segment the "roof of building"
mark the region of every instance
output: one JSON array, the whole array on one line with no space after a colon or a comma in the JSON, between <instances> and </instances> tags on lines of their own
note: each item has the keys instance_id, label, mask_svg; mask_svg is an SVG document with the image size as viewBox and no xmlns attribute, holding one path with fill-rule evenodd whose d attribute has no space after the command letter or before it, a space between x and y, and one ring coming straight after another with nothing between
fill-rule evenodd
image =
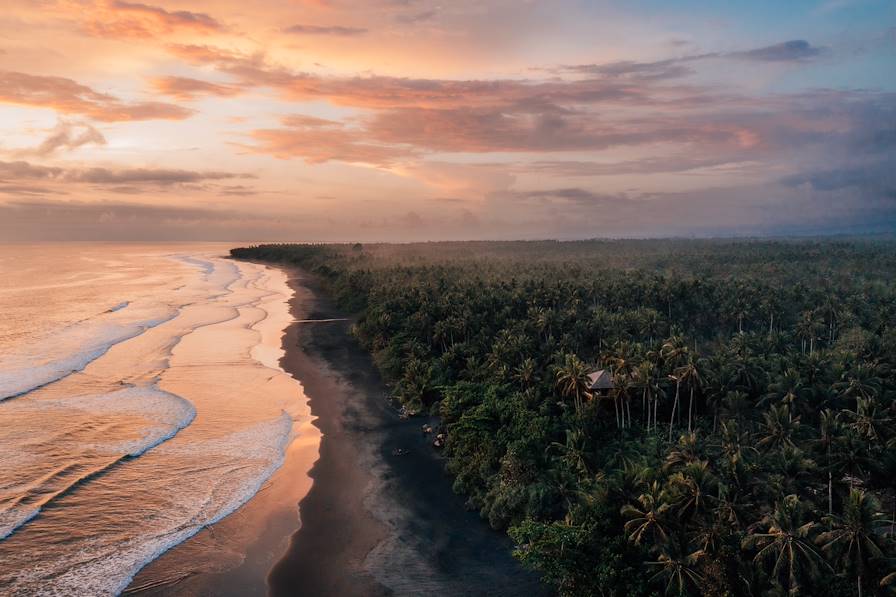
<instances>
[{"instance_id":1,"label":"roof of building","mask_svg":"<svg viewBox=\"0 0 896 597\"><path fill-rule=\"evenodd\" d=\"M612 378L608 370L601 369L593 372L588 375L588 389L593 390L614 389L614 384Z\"/></svg>"}]
</instances>

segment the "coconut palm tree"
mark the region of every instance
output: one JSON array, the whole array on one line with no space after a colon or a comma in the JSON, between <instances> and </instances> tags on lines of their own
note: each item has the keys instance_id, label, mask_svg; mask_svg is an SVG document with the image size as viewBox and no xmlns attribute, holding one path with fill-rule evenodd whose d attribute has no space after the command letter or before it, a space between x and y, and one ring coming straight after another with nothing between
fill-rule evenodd
<instances>
[{"instance_id":1,"label":"coconut palm tree","mask_svg":"<svg viewBox=\"0 0 896 597\"><path fill-rule=\"evenodd\" d=\"M828 514L833 514L833 475L834 471L832 454L840 438L841 430L841 426L837 417L830 409L826 409L821 412L819 420L819 436L814 443L824 453L824 467L827 471L828 485Z\"/></svg>"},{"instance_id":2,"label":"coconut palm tree","mask_svg":"<svg viewBox=\"0 0 896 597\"><path fill-rule=\"evenodd\" d=\"M532 388L537 382L537 366L535 361L530 357L526 357L518 367L514 371L514 379L526 388Z\"/></svg>"},{"instance_id":3,"label":"coconut palm tree","mask_svg":"<svg viewBox=\"0 0 896 597\"><path fill-rule=\"evenodd\" d=\"M678 516L683 520L690 520L701 517L708 511L715 498L718 488L718 479L710 470L708 462L704 461L690 463L669 478L668 484L676 500L675 505Z\"/></svg>"},{"instance_id":4,"label":"coconut palm tree","mask_svg":"<svg viewBox=\"0 0 896 597\"><path fill-rule=\"evenodd\" d=\"M656 366L652 361L645 359L636 367L633 373L633 379L641 389L642 393L642 409L645 425L649 431L650 419L651 403L648 399L648 395L652 393L651 390L656 373Z\"/></svg>"},{"instance_id":5,"label":"coconut palm tree","mask_svg":"<svg viewBox=\"0 0 896 597\"><path fill-rule=\"evenodd\" d=\"M772 579L791 595L797 595L801 592L803 584L818 577L820 569L831 569L816 549L813 542L820 525L807 517L806 508L796 495L789 495L777 504L773 512L763 520L760 526L764 527L764 532L748 535L743 541L744 549L757 549L753 562L766 564L770 568L769 572Z\"/></svg>"},{"instance_id":6,"label":"coconut palm tree","mask_svg":"<svg viewBox=\"0 0 896 597\"><path fill-rule=\"evenodd\" d=\"M670 380L675 382L675 393L672 410L670 415L668 436L668 440L671 441L672 439L673 426L675 418L676 411L678 408L680 392L681 378L675 375L671 374L667 376Z\"/></svg>"},{"instance_id":7,"label":"coconut palm tree","mask_svg":"<svg viewBox=\"0 0 896 597\"><path fill-rule=\"evenodd\" d=\"M565 354L562 365L556 366L556 378L558 388L563 396L567 398L573 398L577 415L582 415L583 401L587 391L588 376L589 370L586 364L575 354Z\"/></svg>"},{"instance_id":8,"label":"coconut palm tree","mask_svg":"<svg viewBox=\"0 0 896 597\"><path fill-rule=\"evenodd\" d=\"M861 397L866 399L875 397L880 391L880 379L877 375L876 367L873 364L861 363L851 369L843 373L842 379L833 387L840 392L842 397L857 400Z\"/></svg>"},{"instance_id":9,"label":"coconut palm tree","mask_svg":"<svg viewBox=\"0 0 896 597\"><path fill-rule=\"evenodd\" d=\"M699 587L704 578L698 571L697 565L704 554L701 550L690 551L685 539L679 538L666 545L661 551L656 561L646 562L646 565L658 570L649 580L665 580L665 594L670 595L687 595L693 592L700 593Z\"/></svg>"},{"instance_id":10,"label":"coconut palm tree","mask_svg":"<svg viewBox=\"0 0 896 597\"><path fill-rule=\"evenodd\" d=\"M809 354L814 354L815 341L818 337L819 331L823 324L819 320L815 312L811 311L805 311L802 315L796 327L796 335L801 341L801 347L802 353L805 353L808 345Z\"/></svg>"},{"instance_id":11,"label":"coconut palm tree","mask_svg":"<svg viewBox=\"0 0 896 597\"><path fill-rule=\"evenodd\" d=\"M734 418L740 426L744 421L745 415L752 410L753 404L748 395L744 392L738 390L727 393L722 400L722 413L728 418Z\"/></svg>"},{"instance_id":12,"label":"coconut palm tree","mask_svg":"<svg viewBox=\"0 0 896 597\"><path fill-rule=\"evenodd\" d=\"M701 372L702 366L693 354L689 354L684 365L678 368L675 375L678 381L688 386L690 393L688 407L688 432L692 432L693 408L695 390L702 388L703 381Z\"/></svg>"},{"instance_id":13,"label":"coconut palm tree","mask_svg":"<svg viewBox=\"0 0 896 597\"><path fill-rule=\"evenodd\" d=\"M773 382L769 386L769 392L762 397L758 405L781 402L793 406L805 394L805 389L799 372L796 368L790 367Z\"/></svg>"},{"instance_id":14,"label":"coconut palm tree","mask_svg":"<svg viewBox=\"0 0 896 597\"><path fill-rule=\"evenodd\" d=\"M793 417L787 404L774 405L770 410L763 414L764 421L761 432L761 436L757 443L758 447L767 451L795 446L794 437L800 428L800 416Z\"/></svg>"},{"instance_id":15,"label":"coconut palm tree","mask_svg":"<svg viewBox=\"0 0 896 597\"><path fill-rule=\"evenodd\" d=\"M849 421L849 426L860 436L875 444L880 445L885 435L889 435L889 425L892 419L883 415L876 401L872 398L858 397L856 401L856 410L845 410L840 414Z\"/></svg>"},{"instance_id":16,"label":"coconut palm tree","mask_svg":"<svg viewBox=\"0 0 896 597\"><path fill-rule=\"evenodd\" d=\"M854 576L859 597L863 595L863 585L869 565L873 561L884 557L884 546L883 527L888 523L880 511L880 504L875 497L859 489L851 489L842 516L829 516L829 522L831 529L819 535L817 541L827 556Z\"/></svg>"},{"instance_id":17,"label":"coconut palm tree","mask_svg":"<svg viewBox=\"0 0 896 597\"><path fill-rule=\"evenodd\" d=\"M565 443L552 442L546 451L556 453L558 458L566 463L570 470L574 470L580 478L586 478L590 473L586 445L586 439L584 433L580 430L573 430L567 429L565 433Z\"/></svg>"},{"instance_id":18,"label":"coconut palm tree","mask_svg":"<svg viewBox=\"0 0 896 597\"><path fill-rule=\"evenodd\" d=\"M673 529L673 522L667 493L657 481L653 481L645 492L640 495L637 500L637 505L627 504L622 507L620 511L621 515L628 519L623 527L630 541L637 545L642 544L646 538L648 547L657 547L667 542Z\"/></svg>"}]
</instances>

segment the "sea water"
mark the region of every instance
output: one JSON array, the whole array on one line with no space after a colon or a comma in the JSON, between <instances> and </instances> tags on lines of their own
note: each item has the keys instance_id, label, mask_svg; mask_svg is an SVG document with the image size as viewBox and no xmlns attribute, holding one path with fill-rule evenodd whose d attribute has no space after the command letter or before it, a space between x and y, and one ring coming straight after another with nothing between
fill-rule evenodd
<instances>
[{"instance_id":1,"label":"sea water","mask_svg":"<svg viewBox=\"0 0 896 597\"><path fill-rule=\"evenodd\" d=\"M161 553L235 510L250 498L277 469L307 409L299 385L279 368L280 340L290 317L286 305L291 293L281 270L225 259L226 247L88 244L0 246L0 594L106 595L121 592L138 570Z\"/></svg>"}]
</instances>

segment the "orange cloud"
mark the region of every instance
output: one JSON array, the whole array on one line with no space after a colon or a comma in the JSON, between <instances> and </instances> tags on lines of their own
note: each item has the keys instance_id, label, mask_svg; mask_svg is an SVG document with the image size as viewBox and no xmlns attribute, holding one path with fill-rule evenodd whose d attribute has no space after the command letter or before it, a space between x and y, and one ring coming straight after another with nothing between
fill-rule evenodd
<instances>
[{"instance_id":1,"label":"orange cloud","mask_svg":"<svg viewBox=\"0 0 896 597\"><path fill-rule=\"evenodd\" d=\"M240 93L242 89L232 86L219 84L187 77L170 76L152 79L152 85L160 93L185 101L189 101L201 95L207 95L221 97L230 97Z\"/></svg>"},{"instance_id":2,"label":"orange cloud","mask_svg":"<svg viewBox=\"0 0 896 597\"><path fill-rule=\"evenodd\" d=\"M46 157L54 154L61 150L71 151L86 145L106 145L106 140L102 133L88 123L60 121L47 138L36 147L31 149L17 150L10 152L14 156L35 156Z\"/></svg>"},{"instance_id":3,"label":"orange cloud","mask_svg":"<svg viewBox=\"0 0 896 597\"><path fill-rule=\"evenodd\" d=\"M219 32L225 29L221 23L208 14L183 10L169 11L160 7L137 2L129 2L121 0L110 0L101 4L91 12L86 24L87 32L95 36L129 38L151 38L182 31L200 34Z\"/></svg>"},{"instance_id":4,"label":"orange cloud","mask_svg":"<svg viewBox=\"0 0 896 597\"><path fill-rule=\"evenodd\" d=\"M9 71L0 71L0 103L47 108L66 114L79 114L99 121L112 122L162 119L173 120L182 120L194 114L191 110L176 105L159 102L144 102L128 103L108 94L98 92L71 79L60 77L31 75L25 73Z\"/></svg>"},{"instance_id":5,"label":"orange cloud","mask_svg":"<svg viewBox=\"0 0 896 597\"><path fill-rule=\"evenodd\" d=\"M338 122L304 116L291 116L283 119L283 127L276 129L262 129L254 131L250 135L258 143L247 148L254 152L271 155L283 159L299 157L310 163L322 163L333 160L354 163L361 163L386 167L401 159L413 156L415 152L410 148L395 144L386 144L364 139L364 131L349 128Z\"/></svg>"}]
</instances>

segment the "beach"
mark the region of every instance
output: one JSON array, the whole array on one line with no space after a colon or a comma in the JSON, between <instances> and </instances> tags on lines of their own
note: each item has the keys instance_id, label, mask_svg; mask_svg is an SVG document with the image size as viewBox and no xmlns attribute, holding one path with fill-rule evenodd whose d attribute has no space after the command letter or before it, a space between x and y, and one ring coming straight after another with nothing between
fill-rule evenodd
<instances>
[{"instance_id":1,"label":"beach","mask_svg":"<svg viewBox=\"0 0 896 597\"><path fill-rule=\"evenodd\" d=\"M280 366L301 383L320 433L319 456L310 471L310 490L297 475L314 447L290 445L284 465L257 495L238 511L164 554L138 574L128 591L141 594L250 595L406 595L424 593L443 595L507 595L538 594L542 591L536 577L522 570L510 555L512 545L503 533L490 529L477 513L465 510L463 497L454 494L440 458L421 428L429 419L418 417L402 420L369 356L350 335L351 319L332 304L314 278L299 270L287 269L289 285L295 293L289 304L294 321L285 331Z\"/></svg>"},{"instance_id":2,"label":"beach","mask_svg":"<svg viewBox=\"0 0 896 597\"><path fill-rule=\"evenodd\" d=\"M290 474L292 489L311 485L306 473L316 458L317 440L301 385L279 367L283 332L291 320L288 301L292 293L282 270L222 258L219 246L83 244L73 248L50 245L13 247L16 266L3 271L13 283L0 289L0 306L6 315L0 326L0 415L4 428L0 451L0 594L116 595L125 589L148 563L189 539L213 538L195 558L182 558L182 566L145 579L147 586L171 586L200 570L231 568L246 559L240 542L226 536L228 527L215 524L256 510L242 506L280 494L272 476ZM311 441L309 458L286 459ZM295 500L289 499L284 521L295 521ZM253 528L247 540L256 541L262 530ZM269 563L258 571L262 579Z\"/></svg>"}]
</instances>

